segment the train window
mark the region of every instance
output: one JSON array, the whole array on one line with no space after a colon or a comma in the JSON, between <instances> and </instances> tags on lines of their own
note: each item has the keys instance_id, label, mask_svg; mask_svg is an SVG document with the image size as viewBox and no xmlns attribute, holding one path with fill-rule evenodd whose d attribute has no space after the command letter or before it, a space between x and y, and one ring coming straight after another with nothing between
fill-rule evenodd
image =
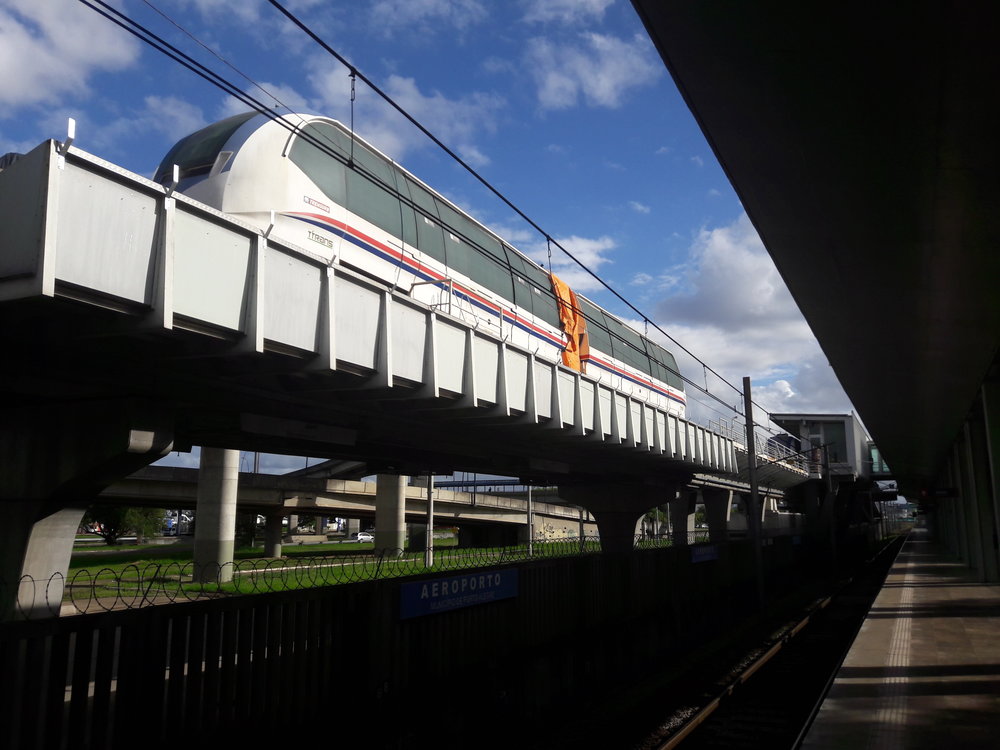
<instances>
[{"instance_id":1,"label":"train window","mask_svg":"<svg viewBox=\"0 0 1000 750\"><path fill-rule=\"evenodd\" d=\"M528 282L525 267L525 260L516 251L504 245L511 268L514 296L513 301L516 306L528 313L532 313L534 298L533 286Z\"/></svg>"},{"instance_id":2,"label":"train window","mask_svg":"<svg viewBox=\"0 0 1000 750\"><path fill-rule=\"evenodd\" d=\"M417 216L411 204L412 200L409 189L409 185L403 174L397 170L395 174L395 181L400 194L399 207L401 218L401 227L402 231L401 238L406 245L419 248L419 237L417 233L417 221L423 223L421 218Z\"/></svg>"},{"instance_id":3,"label":"train window","mask_svg":"<svg viewBox=\"0 0 1000 750\"><path fill-rule=\"evenodd\" d=\"M674 355L662 349L663 355L662 361L666 370L665 382L680 391L684 391L684 382L679 374L679 370Z\"/></svg>"},{"instance_id":4,"label":"train window","mask_svg":"<svg viewBox=\"0 0 1000 750\"><path fill-rule=\"evenodd\" d=\"M335 204L347 205L346 178L346 166L330 154L331 151L343 154L344 136L337 128L325 123L309 123L294 140L289 157Z\"/></svg>"},{"instance_id":5,"label":"train window","mask_svg":"<svg viewBox=\"0 0 1000 750\"><path fill-rule=\"evenodd\" d=\"M643 339L638 333L626 325L622 328L621 335L624 343L622 359L628 364L643 372L649 374L650 369L649 362L649 358L646 352Z\"/></svg>"},{"instance_id":6,"label":"train window","mask_svg":"<svg viewBox=\"0 0 1000 750\"><path fill-rule=\"evenodd\" d=\"M649 374L655 379L662 382L666 382L667 371L663 364L664 352L661 347L651 341L647 340L646 345L649 356Z\"/></svg>"},{"instance_id":7,"label":"train window","mask_svg":"<svg viewBox=\"0 0 1000 750\"><path fill-rule=\"evenodd\" d=\"M606 313L605 318L608 325L614 358L619 360L628 365L648 372L648 357L644 357L645 361L640 360L639 353L646 354L641 342L641 337L612 315Z\"/></svg>"},{"instance_id":8,"label":"train window","mask_svg":"<svg viewBox=\"0 0 1000 750\"><path fill-rule=\"evenodd\" d=\"M415 215L417 238L417 245L422 252L444 264L446 260L445 242L434 199L424 187L405 176L401 176L409 191L410 198L416 206Z\"/></svg>"},{"instance_id":9,"label":"train window","mask_svg":"<svg viewBox=\"0 0 1000 750\"><path fill-rule=\"evenodd\" d=\"M587 320L587 329L591 347L608 354L612 353L611 337L608 331L603 312L588 300L578 295L577 299Z\"/></svg>"},{"instance_id":10,"label":"train window","mask_svg":"<svg viewBox=\"0 0 1000 750\"><path fill-rule=\"evenodd\" d=\"M347 170L347 206L349 211L367 220L396 237L401 237L402 232L399 198L396 191L394 171L386 161L366 148L359 142L354 143L354 156L355 168Z\"/></svg>"},{"instance_id":11,"label":"train window","mask_svg":"<svg viewBox=\"0 0 1000 750\"><path fill-rule=\"evenodd\" d=\"M508 261L499 241L487 232L471 218L457 211L444 201L438 200L438 208L449 240L447 244L449 253L448 260L449 267L468 276L475 281L508 300L513 300L512 281Z\"/></svg>"},{"instance_id":12,"label":"train window","mask_svg":"<svg viewBox=\"0 0 1000 750\"><path fill-rule=\"evenodd\" d=\"M548 273L529 259L524 259L523 262L526 279L532 287L532 305L528 307L536 317L540 318L550 325L558 329L562 328L554 293Z\"/></svg>"},{"instance_id":13,"label":"train window","mask_svg":"<svg viewBox=\"0 0 1000 750\"><path fill-rule=\"evenodd\" d=\"M182 178L208 174L214 164L219 153L238 128L258 114L255 110L230 117L206 127L182 139L173 146L163 159L155 174L154 181L165 185L171 180L174 163L179 166Z\"/></svg>"}]
</instances>

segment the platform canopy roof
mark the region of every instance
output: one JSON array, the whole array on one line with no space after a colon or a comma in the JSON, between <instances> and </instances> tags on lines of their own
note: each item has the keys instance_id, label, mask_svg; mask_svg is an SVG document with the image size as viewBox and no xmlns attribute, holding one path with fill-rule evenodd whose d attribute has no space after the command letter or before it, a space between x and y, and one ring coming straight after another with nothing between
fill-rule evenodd
<instances>
[{"instance_id":1,"label":"platform canopy roof","mask_svg":"<svg viewBox=\"0 0 1000 750\"><path fill-rule=\"evenodd\" d=\"M840 380L896 476L911 488L934 480L986 378L996 378L1000 319L1000 25L993 7L987 2L833 3L753 2L632 0L634 6Z\"/></svg>"}]
</instances>

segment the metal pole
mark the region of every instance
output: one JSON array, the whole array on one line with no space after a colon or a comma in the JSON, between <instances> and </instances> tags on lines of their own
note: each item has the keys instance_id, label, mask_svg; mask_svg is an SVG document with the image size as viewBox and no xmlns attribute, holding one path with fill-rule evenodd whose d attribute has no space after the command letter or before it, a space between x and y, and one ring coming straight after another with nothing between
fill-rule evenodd
<instances>
[{"instance_id":1,"label":"metal pole","mask_svg":"<svg viewBox=\"0 0 1000 750\"><path fill-rule=\"evenodd\" d=\"M753 409L750 378L744 377L743 382L747 448L748 454L748 466L750 490L749 530L754 550L758 603L762 606L764 598L764 589L761 541L761 509L759 497L757 475L757 458L755 444Z\"/></svg>"},{"instance_id":2,"label":"metal pole","mask_svg":"<svg viewBox=\"0 0 1000 750\"><path fill-rule=\"evenodd\" d=\"M433 473L428 473L427 482L426 523L425 568L431 568L434 564L433 541L434 509L433 493L434 485Z\"/></svg>"},{"instance_id":3,"label":"metal pole","mask_svg":"<svg viewBox=\"0 0 1000 750\"><path fill-rule=\"evenodd\" d=\"M528 553L529 557L533 555L534 527L532 488L530 483L527 487L527 517L528 539Z\"/></svg>"}]
</instances>

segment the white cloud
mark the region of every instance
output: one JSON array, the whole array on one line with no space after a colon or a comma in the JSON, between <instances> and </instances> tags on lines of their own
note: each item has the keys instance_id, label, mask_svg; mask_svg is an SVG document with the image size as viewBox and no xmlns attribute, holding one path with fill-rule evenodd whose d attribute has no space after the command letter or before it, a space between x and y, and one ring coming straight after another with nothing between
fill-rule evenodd
<instances>
[{"instance_id":1,"label":"white cloud","mask_svg":"<svg viewBox=\"0 0 1000 750\"><path fill-rule=\"evenodd\" d=\"M690 157L690 161L698 167L700 168L704 166L704 160L698 155Z\"/></svg>"},{"instance_id":2,"label":"white cloud","mask_svg":"<svg viewBox=\"0 0 1000 750\"><path fill-rule=\"evenodd\" d=\"M657 155L665 155L669 154L674 150L668 146L660 146L654 153Z\"/></svg>"},{"instance_id":3,"label":"white cloud","mask_svg":"<svg viewBox=\"0 0 1000 750\"><path fill-rule=\"evenodd\" d=\"M707 196L711 198L721 197L722 193L718 189L712 188L707 191Z\"/></svg>"},{"instance_id":4,"label":"white cloud","mask_svg":"<svg viewBox=\"0 0 1000 750\"><path fill-rule=\"evenodd\" d=\"M23 154L27 153L39 145L39 140L13 140L7 137L0 130L0 156L10 152L20 153Z\"/></svg>"},{"instance_id":5,"label":"white cloud","mask_svg":"<svg viewBox=\"0 0 1000 750\"><path fill-rule=\"evenodd\" d=\"M134 64L139 56L139 42L103 17L79 3L67 0L42 2L35 0L0 0L0 81L0 117L11 116L21 108L58 102L70 98L84 99L90 92L89 79L95 72L120 70Z\"/></svg>"},{"instance_id":6,"label":"white cloud","mask_svg":"<svg viewBox=\"0 0 1000 750\"><path fill-rule=\"evenodd\" d=\"M656 279L669 293L655 307L655 321L669 334L739 389L743 376L750 376L754 385L754 401L772 412L822 411L844 413L851 405L745 213L730 225L702 230L692 245L688 261L681 269L673 268ZM664 340L677 357L682 372L704 386L705 372L701 365ZM740 395L708 372L709 390L730 404L738 403ZM691 407L699 418L719 418L714 410L723 408L715 401L698 399L703 405ZM642 274L647 285L654 281L649 274Z\"/></svg>"},{"instance_id":7,"label":"white cloud","mask_svg":"<svg viewBox=\"0 0 1000 750\"><path fill-rule=\"evenodd\" d=\"M392 74L379 88L450 148L455 151L473 166L480 167L489 163L489 158L477 141L484 134L495 132L497 125L497 113L503 110L505 100L498 95L475 91L453 100L439 91L423 92L412 78ZM400 160L411 150L428 146L432 142L375 94L359 83L355 103L354 124L358 133L392 158ZM350 119L350 83L346 70L324 56L312 58L308 79L315 96L310 101L311 109L348 123Z\"/></svg>"},{"instance_id":8,"label":"white cloud","mask_svg":"<svg viewBox=\"0 0 1000 750\"><path fill-rule=\"evenodd\" d=\"M323 114L319 112L313 112L313 107L307 97L291 86L266 82L260 82L260 88L255 87L248 87L244 89L245 93L267 106L277 109L280 113L294 112L298 113ZM250 106L232 96L227 96L218 113L219 119L248 111Z\"/></svg>"},{"instance_id":9,"label":"white cloud","mask_svg":"<svg viewBox=\"0 0 1000 750\"><path fill-rule=\"evenodd\" d=\"M380 29L385 35L391 35L397 31L402 30L409 34L429 35L444 29L463 29L484 22L490 13L480 0L378 0L371 9L371 20L375 28Z\"/></svg>"},{"instance_id":10,"label":"white cloud","mask_svg":"<svg viewBox=\"0 0 1000 750\"><path fill-rule=\"evenodd\" d=\"M575 290L583 292L598 290L604 288L603 284L582 268L581 264L598 275L600 267L613 262L606 254L617 247L617 243L610 237L588 238L575 236L556 238L555 242L564 247L576 260L571 258L554 244L552 245L551 270ZM548 247L544 241L522 243L518 248L545 268L549 269Z\"/></svg>"},{"instance_id":11,"label":"white cloud","mask_svg":"<svg viewBox=\"0 0 1000 750\"><path fill-rule=\"evenodd\" d=\"M482 66L485 71L491 73L495 73L509 75L515 74L517 71L516 65L510 60L494 56L486 58L482 63Z\"/></svg>"},{"instance_id":12,"label":"white cloud","mask_svg":"<svg viewBox=\"0 0 1000 750\"><path fill-rule=\"evenodd\" d=\"M628 205L631 209L637 213L644 214L648 214L652 211L650 207L641 203L637 201L629 201Z\"/></svg>"},{"instance_id":13,"label":"white cloud","mask_svg":"<svg viewBox=\"0 0 1000 750\"><path fill-rule=\"evenodd\" d=\"M645 286L653 281L654 277L644 272L640 272L635 274L630 284L637 286Z\"/></svg>"},{"instance_id":14,"label":"white cloud","mask_svg":"<svg viewBox=\"0 0 1000 750\"><path fill-rule=\"evenodd\" d=\"M573 24L602 19L606 10L615 0L528 0L523 3L525 11L523 20L530 23L561 22L567 24Z\"/></svg>"},{"instance_id":15,"label":"white cloud","mask_svg":"<svg viewBox=\"0 0 1000 750\"><path fill-rule=\"evenodd\" d=\"M702 229L694 241L686 268L686 282L683 288L683 296L670 297L661 301L657 313L666 319L688 325L715 324L728 331L739 330L748 325L769 325L792 321L805 325L802 317L747 216L743 214L730 225L711 229Z\"/></svg>"},{"instance_id":16,"label":"white cloud","mask_svg":"<svg viewBox=\"0 0 1000 750\"><path fill-rule=\"evenodd\" d=\"M648 38L638 34L630 40L594 33L579 34L576 43L559 44L539 36L528 43L527 64L535 80L539 102L544 109L564 109L575 106L582 99L588 106L614 108L620 107L626 96L636 89L651 85L662 73L662 66L654 55Z\"/></svg>"},{"instance_id":17,"label":"white cloud","mask_svg":"<svg viewBox=\"0 0 1000 750\"><path fill-rule=\"evenodd\" d=\"M120 118L95 130L88 139L97 146L103 148L112 148L122 138L139 134L159 133L165 136L166 140L174 142L206 125L207 121L201 109L196 106L175 97L164 97L151 95L144 98L142 107L129 115Z\"/></svg>"}]
</instances>

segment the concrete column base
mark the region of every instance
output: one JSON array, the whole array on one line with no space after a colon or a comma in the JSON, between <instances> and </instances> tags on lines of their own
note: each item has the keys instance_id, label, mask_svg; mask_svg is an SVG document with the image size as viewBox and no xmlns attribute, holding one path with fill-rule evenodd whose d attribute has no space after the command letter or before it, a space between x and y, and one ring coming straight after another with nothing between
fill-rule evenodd
<instances>
[{"instance_id":1,"label":"concrete column base","mask_svg":"<svg viewBox=\"0 0 1000 750\"><path fill-rule=\"evenodd\" d=\"M624 554L630 552L634 547L638 523L644 513L676 495L677 484L649 485L635 483L610 482L579 486L559 486L559 498L582 507L589 511L595 518L600 536L602 551L607 554Z\"/></svg>"},{"instance_id":2,"label":"concrete column base","mask_svg":"<svg viewBox=\"0 0 1000 750\"><path fill-rule=\"evenodd\" d=\"M709 529L709 541L713 543L723 543L728 541L728 518L732 492L728 490L712 488L703 488L701 492L707 521Z\"/></svg>"},{"instance_id":3,"label":"concrete column base","mask_svg":"<svg viewBox=\"0 0 1000 750\"><path fill-rule=\"evenodd\" d=\"M409 551L425 551L427 547L426 541L427 525L418 523L406 524L408 531L408 544L406 548Z\"/></svg>"},{"instance_id":4,"label":"concrete column base","mask_svg":"<svg viewBox=\"0 0 1000 750\"><path fill-rule=\"evenodd\" d=\"M3 520L3 542L0 546L0 619L23 616L37 617L57 615L75 534L85 508L106 486L160 458L171 450L173 438L172 415L156 404L140 400L125 399L96 402L9 406L0 421L0 516ZM39 583L26 589L20 582L26 574Z\"/></svg>"},{"instance_id":5,"label":"concrete column base","mask_svg":"<svg viewBox=\"0 0 1000 750\"><path fill-rule=\"evenodd\" d=\"M279 514L266 515L264 546L264 557L279 558L282 553L282 537L283 517Z\"/></svg>"},{"instance_id":6,"label":"concrete column base","mask_svg":"<svg viewBox=\"0 0 1000 750\"><path fill-rule=\"evenodd\" d=\"M35 518L40 506L35 502L3 503L5 536L9 541L2 545L0 576L0 620L55 617L59 615L75 536L85 512L84 508L66 508L55 511L41 518Z\"/></svg>"},{"instance_id":7,"label":"concrete column base","mask_svg":"<svg viewBox=\"0 0 1000 750\"><path fill-rule=\"evenodd\" d=\"M232 579L238 482L239 450L203 447L201 452L195 523L194 562L194 576L197 581L226 583Z\"/></svg>"},{"instance_id":8,"label":"concrete column base","mask_svg":"<svg viewBox=\"0 0 1000 750\"><path fill-rule=\"evenodd\" d=\"M375 552L402 553L406 542L405 517L405 492L407 476L381 474L377 478L376 497Z\"/></svg>"},{"instance_id":9,"label":"concrete column base","mask_svg":"<svg viewBox=\"0 0 1000 750\"><path fill-rule=\"evenodd\" d=\"M686 546L689 542L689 532L693 530L695 507L697 492L692 490L682 490L678 497L669 502L669 506L672 543L676 546Z\"/></svg>"}]
</instances>

